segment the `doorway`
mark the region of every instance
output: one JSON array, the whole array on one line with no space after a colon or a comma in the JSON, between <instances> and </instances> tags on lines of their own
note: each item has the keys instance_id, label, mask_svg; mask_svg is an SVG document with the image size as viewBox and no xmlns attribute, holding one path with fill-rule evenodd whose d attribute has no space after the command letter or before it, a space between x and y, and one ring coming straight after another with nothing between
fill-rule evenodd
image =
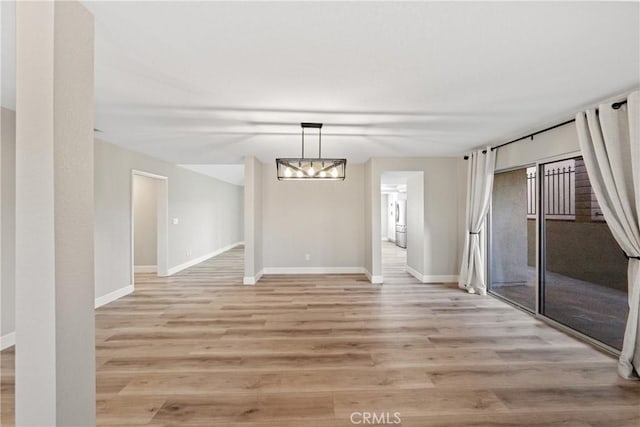
<instances>
[{"instance_id":1,"label":"doorway","mask_svg":"<svg viewBox=\"0 0 640 427\"><path fill-rule=\"evenodd\" d=\"M136 280L136 274L151 274L163 277L168 275L168 181L167 177L141 171L133 170L131 178L131 274L132 285Z\"/></svg>"},{"instance_id":2,"label":"doorway","mask_svg":"<svg viewBox=\"0 0 640 427\"><path fill-rule=\"evenodd\" d=\"M424 213L423 172L413 171L386 171L381 174L381 208L381 265L384 278L408 278L408 273L421 279L423 275L424 255Z\"/></svg>"}]
</instances>

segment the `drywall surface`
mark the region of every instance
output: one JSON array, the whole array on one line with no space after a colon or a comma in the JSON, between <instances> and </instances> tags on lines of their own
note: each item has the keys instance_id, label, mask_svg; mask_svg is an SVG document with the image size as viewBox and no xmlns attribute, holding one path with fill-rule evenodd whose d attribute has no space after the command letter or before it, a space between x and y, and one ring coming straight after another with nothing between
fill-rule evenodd
<instances>
[{"instance_id":1,"label":"drywall surface","mask_svg":"<svg viewBox=\"0 0 640 427\"><path fill-rule=\"evenodd\" d=\"M500 170L529 165L537 161L564 155L568 155L580 151L575 123L572 122L565 125L534 136L533 139L527 138L500 148L497 150L496 163L496 170Z\"/></svg>"},{"instance_id":2,"label":"drywall surface","mask_svg":"<svg viewBox=\"0 0 640 427\"><path fill-rule=\"evenodd\" d=\"M245 157L245 174L244 205L246 208L244 218L245 254L244 261L244 282L247 284L255 284L259 279L263 270L263 216L262 211L263 207L262 184L262 165L258 160L253 157Z\"/></svg>"},{"instance_id":3,"label":"drywall surface","mask_svg":"<svg viewBox=\"0 0 640 427\"><path fill-rule=\"evenodd\" d=\"M0 179L1 211L0 215L1 221L1 259L0 300L1 304L0 337L15 332L15 154L15 111L2 108L1 113L0 137L1 147L0 158L1 162L0 171L1 175Z\"/></svg>"},{"instance_id":4,"label":"drywall surface","mask_svg":"<svg viewBox=\"0 0 640 427\"><path fill-rule=\"evenodd\" d=\"M459 193L465 191L466 183L461 183L460 179L462 174L458 167L458 158L371 158L371 172L370 185L376 189L380 188L380 177L384 171L422 171L424 180L424 276L433 281L453 281L458 273L460 253L462 246L459 230L459 209L465 209L459 205ZM371 253L365 248L365 265L371 265L371 275L381 275L381 262L380 211L380 191L371 192L371 204L365 207L365 223L375 224L375 227L367 227L365 235L365 245L370 245Z\"/></svg>"},{"instance_id":5,"label":"drywall surface","mask_svg":"<svg viewBox=\"0 0 640 427\"><path fill-rule=\"evenodd\" d=\"M388 218L388 212L389 194L383 193L381 196L381 218L383 218L381 222L381 236L382 240L387 240L391 229L389 221L385 221L384 218ZM395 231L395 227L393 230Z\"/></svg>"},{"instance_id":6,"label":"drywall surface","mask_svg":"<svg viewBox=\"0 0 640 427\"><path fill-rule=\"evenodd\" d=\"M376 181L373 178L373 162L370 158L364 165L364 222L365 229L364 234L364 267L371 279L373 273L372 254L372 240L374 233L373 229L379 229L378 223L373 221L373 217L372 213L374 209L379 204L374 202L376 192L379 198L381 184L379 175ZM379 270L381 276L381 267Z\"/></svg>"},{"instance_id":7,"label":"drywall surface","mask_svg":"<svg viewBox=\"0 0 640 427\"><path fill-rule=\"evenodd\" d=\"M134 266L153 266L157 265L157 241L158 231L157 227L158 219L157 211L158 209L157 186L159 180L145 176L137 175L133 175L134 231Z\"/></svg>"},{"instance_id":8,"label":"drywall surface","mask_svg":"<svg viewBox=\"0 0 640 427\"><path fill-rule=\"evenodd\" d=\"M243 240L243 188L131 151L103 141L95 140L95 201L96 223L95 236L96 298L131 285L131 205L132 169L168 177L169 251L168 255L169 269L201 257ZM173 224L174 218L179 223Z\"/></svg>"},{"instance_id":9,"label":"drywall surface","mask_svg":"<svg viewBox=\"0 0 640 427\"><path fill-rule=\"evenodd\" d=\"M407 206L406 210L407 252L407 266L419 273L424 275L425 248L424 229L425 222L424 213L424 184L423 173L417 172L410 175L407 179L407 187L406 200Z\"/></svg>"},{"instance_id":10,"label":"drywall surface","mask_svg":"<svg viewBox=\"0 0 640 427\"><path fill-rule=\"evenodd\" d=\"M278 181L272 165L266 165L262 168L263 240L264 268L301 268L328 269L353 267L362 268L364 264L364 214L365 198L363 193L365 167L361 164L348 165L348 170L344 181ZM379 198L375 207L380 211L381 203ZM381 227L378 221L376 228L380 234ZM380 195L379 185L376 193Z\"/></svg>"}]
</instances>

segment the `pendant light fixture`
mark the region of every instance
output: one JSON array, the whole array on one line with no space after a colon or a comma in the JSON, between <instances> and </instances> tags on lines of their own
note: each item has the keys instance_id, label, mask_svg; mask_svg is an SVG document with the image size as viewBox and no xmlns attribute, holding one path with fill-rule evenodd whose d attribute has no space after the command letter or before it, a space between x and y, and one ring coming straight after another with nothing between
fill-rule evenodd
<instances>
[{"instance_id":1,"label":"pendant light fixture","mask_svg":"<svg viewBox=\"0 0 640 427\"><path fill-rule=\"evenodd\" d=\"M280 158L276 159L277 175L278 180L344 180L346 172L346 159L334 159L322 158L321 153L321 135L322 123L305 123L301 123L302 133L302 154L301 158ZM317 158L305 158L304 151L304 143L305 129L312 128L318 129L319 133L319 146Z\"/></svg>"}]
</instances>

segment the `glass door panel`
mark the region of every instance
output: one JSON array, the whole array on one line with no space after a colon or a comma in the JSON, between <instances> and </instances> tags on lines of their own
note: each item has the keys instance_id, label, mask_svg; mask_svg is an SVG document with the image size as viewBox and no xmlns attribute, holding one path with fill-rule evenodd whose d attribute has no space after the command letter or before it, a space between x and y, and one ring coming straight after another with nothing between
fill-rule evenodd
<instances>
[{"instance_id":1,"label":"glass door panel","mask_svg":"<svg viewBox=\"0 0 640 427\"><path fill-rule=\"evenodd\" d=\"M490 272L489 277L489 291L534 312L536 307L536 277L535 196L535 168L523 168L515 170L496 174L494 178L494 186L492 195Z\"/></svg>"},{"instance_id":2,"label":"glass door panel","mask_svg":"<svg viewBox=\"0 0 640 427\"><path fill-rule=\"evenodd\" d=\"M591 187L582 156L543 165L542 198L544 208L543 261L541 313L550 318L617 349L621 349L628 308L627 301L627 261L610 232Z\"/></svg>"}]
</instances>

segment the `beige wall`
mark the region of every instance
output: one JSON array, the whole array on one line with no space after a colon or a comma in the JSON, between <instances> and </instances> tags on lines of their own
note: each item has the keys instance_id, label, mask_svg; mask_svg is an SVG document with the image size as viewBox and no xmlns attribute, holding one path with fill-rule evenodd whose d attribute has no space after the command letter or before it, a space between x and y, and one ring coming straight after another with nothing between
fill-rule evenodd
<instances>
[{"instance_id":1,"label":"beige wall","mask_svg":"<svg viewBox=\"0 0 640 427\"><path fill-rule=\"evenodd\" d=\"M379 230L378 223L373 221L372 216L372 212L379 204L374 201L375 194L380 195L381 182L379 177L374 182L373 177L373 160L369 159L364 165L364 216L363 220L365 228L364 235L364 267L370 280L375 279L372 275L372 237L374 228ZM377 243L381 245L381 237ZM381 269L378 275L381 276Z\"/></svg>"},{"instance_id":2,"label":"beige wall","mask_svg":"<svg viewBox=\"0 0 640 427\"><path fill-rule=\"evenodd\" d=\"M262 183L263 250L265 271L275 268L298 268L335 269L362 268L364 264L364 193L364 166L360 164L349 165L345 181L278 181L273 167L269 164L263 167L261 179ZM380 200L376 206L380 210ZM308 253L310 260L304 258Z\"/></svg>"},{"instance_id":3,"label":"beige wall","mask_svg":"<svg viewBox=\"0 0 640 427\"><path fill-rule=\"evenodd\" d=\"M17 425L95 425L95 410L94 277L94 166L93 162L94 88L94 23L92 15L78 2L17 2L16 7L16 143L16 276L15 320L16 324L16 381L15 412Z\"/></svg>"},{"instance_id":4,"label":"beige wall","mask_svg":"<svg viewBox=\"0 0 640 427\"><path fill-rule=\"evenodd\" d=\"M245 183L244 204L245 208L244 225L245 245L244 268L244 284L254 284L259 279L263 272L262 215L262 164L252 156L245 158Z\"/></svg>"},{"instance_id":5,"label":"beige wall","mask_svg":"<svg viewBox=\"0 0 640 427\"><path fill-rule=\"evenodd\" d=\"M566 155L580 151L575 122L572 122L565 125L534 136L533 139L527 138L500 148L497 150L496 161L496 170L502 170L531 164L537 161L558 156Z\"/></svg>"},{"instance_id":6,"label":"beige wall","mask_svg":"<svg viewBox=\"0 0 640 427\"><path fill-rule=\"evenodd\" d=\"M179 217L179 225L169 225L169 268L173 267L243 240L243 188L230 184L100 141L95 141L95 297L99 298L131 285L131 169L138 169L169 177L169 218ZM14 269L15 247L15 113L10 110L2 109L2 194L2 268L1 297L2 311L1 336L14 332L15 300ZM191 256L186 255L186 248L191 248Z\"/></svg>"},{"instance_id":7,"label":"beige wall","mask_svg":"<svg viewBox=\"0 0 640 427\"><path fill-rule=\"evenodd\" d=\"M170 269L243 240L242 217L242 206L243 188L137 153L122 148L102 141L95 141L95 183L96 241L95 245L96 269L96 298L131 285L131 173L133 169L168 177L169 241L168 264ZM178 225L172 224L171 218L178 218Z\"/></svg>"},{"instance_id":8,"label":"beige wall","mask_svg":"<svg viewBox=\"0 0 640 427\"><path fill-rule=\"evenodd\" d=\"M156 266L157 263L158 207L157 187L160 180L140 175L133 175L134 231L134 266Z\"/></svg>"},{"instance_id":9,"label":"beige wall","mask_svg":"<svg viewBox=\"0 0 640 427\"><path fill-rule=\"evenodd\" d=\"M424 228L424 184L423 173L417 172L407 176L407 188L406 199L407 207L406 211L407 239L406 265L414 271L424 274L425 251ZM387 222L383 217L382 222Z\"/></svg>"},{"instance_id":10,"label":"beige wall","mask_svg":"<svg viewBox=\"0 0 640 427\"><path fill-rule=\"evenodd\" d=\"M0 301L1 305L0 336L5 336L15 331L15 112L7 109L1 108L1 122L0 126L1 134L0 140L1 144L0 158L1 162L0 171L0 181L1 185L0 192L1 197L0 208L1 228L0 232L1 244L1 274Z\"/></svg>"},{"instance_id":11,"label":"beige wall","mask_svg":"<svg viewBox=\"0 0 640 427\"><path fill-rule=\"evenodd\" d=\"M426 281L454 281L457 277L460 264L461 240L459 210L466 207L460 205L460 192L466 191L466 183L460 181L463 175L458 164L459 158L371 158L371 185L376 189L380 188L380 177L384 171L422 171L424 175L424 271L422 271ZM376 225L366 229L370 231L365 237L365 264L373 276L381 276L381 262L380 211L377 207L380 203L380 192L371 192L371 202L365 210L365 223ZM376 205L376 210L370 207Z\"/></svg>"},{"instance_id":12,"label":"beige wall","mask_svg":"<svg viewBox=\"0 0 640 427\"><path fill-rule=\"evenodd\" d=\"M362 165L350 165L345 182L278 182L272 169L249 157L245 163L247 216L245 221L246 237L245 279L250 282L264 267L266 272L279 272L284 270L318 272L328 269L363 267L373 281L378 282L381 277L381 209L380 176L385 171L414 171L423 173L424 214L422 218L424 235L421 260L413 263L421 267L425 281L455 281L458 273L463 234L460 230L463 218L459 211L464 209L462 192L466 191L465 169L459 158L403 158L371 159ZM260 245L264 255L259 254Z\"/></svg>"}]
</instances>

